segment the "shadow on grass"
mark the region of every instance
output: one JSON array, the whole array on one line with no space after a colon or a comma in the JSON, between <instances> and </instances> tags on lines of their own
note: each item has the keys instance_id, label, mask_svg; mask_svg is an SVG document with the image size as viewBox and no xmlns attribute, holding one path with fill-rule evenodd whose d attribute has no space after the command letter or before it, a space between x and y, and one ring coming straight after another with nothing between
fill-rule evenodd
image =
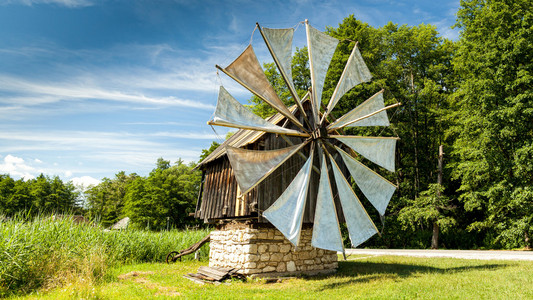
<instances>
[{"instance_id":1,"label":"shadow on grass","mask_svg":"<svg viewBox=\"0 0 533 300\"><path fill-rule=\"evenodd\" d=\"M395 263L364 262L356 261L339 261L339 266L338 271L335 275L326 276L308 277L307 280L320 280L333 277L341 279L337 282L325 284L320 290L324 290L343 287L351 284L371 282L377 280L390 279L395 280L423 274L449 274L479 270L495 270L505 268L509 266L508 264L487 264L460 266L442 268L431 266Z\"/></svg>"}]
</instances>

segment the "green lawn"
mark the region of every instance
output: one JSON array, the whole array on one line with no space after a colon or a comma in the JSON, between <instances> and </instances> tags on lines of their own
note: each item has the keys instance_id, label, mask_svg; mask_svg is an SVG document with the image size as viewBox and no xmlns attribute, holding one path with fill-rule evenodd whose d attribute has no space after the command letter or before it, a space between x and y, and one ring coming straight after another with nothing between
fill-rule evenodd
<instances>
[{"instance_id":1,"label":"green lawn","mask_svg":"<svg viewBox=\"0 0 533 300\"><path fill-rule=\"evenodd\" d=\"M20 299L32 299L36 298L49 299L139 299L154 298L161 299L176 298L199 299L352 299L360 298L399 299L533 299L533 262L496 261L467 260L444 258L417 258L386 256L362 257L351 256L347 261L340 261L338 273L330 276L288 279L278 283L266 283L260 280L235 281L216 286L208 284L200 285L182 277L183 274L194 272L201 266L208 263L191 261L172 264L153 264L148 263L124 266L113 269L103 282L93 285L80 282L58 289L26 296ZM130 276L135 271L138 276Z\"/></svg>"}]
</instances>

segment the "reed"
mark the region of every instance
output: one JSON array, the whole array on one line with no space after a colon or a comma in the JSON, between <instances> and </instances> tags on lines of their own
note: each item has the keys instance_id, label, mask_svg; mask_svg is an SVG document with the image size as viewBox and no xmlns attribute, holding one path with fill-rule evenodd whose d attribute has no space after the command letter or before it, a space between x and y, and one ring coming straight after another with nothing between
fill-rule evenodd
<instances>
[{"instance_id":1,"label":"reed","mask_svg":"<svg viewBox=\"0 0 533 300\"><path fill-rule=\"evenodd\" d=\"M103 279L110 268L126 264L145 262L163 262L168 252L184 249L201 239L209 233L209 229L197 230L176 230L157 232L133 230L115 231L106 231L101 227L90 224L77 224L70 218L56 220L46 217L39 217L31 221L26 222L21 218L16 218L8 221L0 222L0 296L15 292L20 293L26 293L41 288L48 289L79 281L95 283ZM199 256L201 260L208 260L209 249L207 245L199 249ZM192 260L194 256L187 256L183 260Z\"/></svg>"}]
</instances>

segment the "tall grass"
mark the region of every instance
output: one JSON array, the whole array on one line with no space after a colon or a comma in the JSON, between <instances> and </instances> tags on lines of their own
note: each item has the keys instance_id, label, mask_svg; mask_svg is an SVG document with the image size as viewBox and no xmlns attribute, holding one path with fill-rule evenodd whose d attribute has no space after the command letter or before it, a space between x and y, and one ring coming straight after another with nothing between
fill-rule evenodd
<instances>
[{"instance_id":1,"label":"tall grass","mask_svg":"<svg viewBox=\"0 0 533 300\"><path fill-rule=\"evenodd\" d=\"M208 234L209 230L199 230L155 232L130 230L122 231L105 231L100 227L89 224L76 224L70 219L54 220L47 218L41 217L29 222L24 222L19 218L0 223L0 296L15 292L25 293L40 288L51 288L79 281L95 282L104 278L108 269L117 265L142 262L162 262L170 251L185 249ZM199 250L200 259L207 259L209 251L208 245ZM187 260L193 258L190 256L183 258Z\"/></svg>"}]
</instances>

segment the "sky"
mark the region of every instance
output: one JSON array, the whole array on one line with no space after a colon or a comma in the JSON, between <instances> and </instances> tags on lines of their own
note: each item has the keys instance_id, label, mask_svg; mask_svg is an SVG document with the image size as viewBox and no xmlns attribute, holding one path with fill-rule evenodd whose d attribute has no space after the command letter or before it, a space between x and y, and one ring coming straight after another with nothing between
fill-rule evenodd
<instances>
[{"instance_id":1,"label":"sky","mask_svg":"<svg viewBox=\"0 0 533 300\"><path fill-rule=\"evenodd\" d=\"M103 177L112 178L120 171L146 176L155 166L157 159L161 157L173 163L180 159L186 162L198 161L201 150L209 147L213 141L221 142L229 129L221 127L212 128L205 123L212 117L216 104L218 88L221 84L244 105L252 95L215 69L215 65L228 66L251 41L261 62L272 61L259 33L254 30L256 22L265 27L276 28L296 27L294 47L305 46L305 26L297 26L307 18L312 26L322 31L328 26L336 27L350 14L374 27L380 27L390 22L414 26L421 23L435 25L441 36L456 40L459 35L458 29L452 29L460 0L427 1L423 0L398 1L382 0L339 1L291 0L278 1L218 0L195 1L183 0L0 0L0 174L8 174L16 179L31 179L42 173L81 185L97 184Z\"/></svg>"}]
</instances>

